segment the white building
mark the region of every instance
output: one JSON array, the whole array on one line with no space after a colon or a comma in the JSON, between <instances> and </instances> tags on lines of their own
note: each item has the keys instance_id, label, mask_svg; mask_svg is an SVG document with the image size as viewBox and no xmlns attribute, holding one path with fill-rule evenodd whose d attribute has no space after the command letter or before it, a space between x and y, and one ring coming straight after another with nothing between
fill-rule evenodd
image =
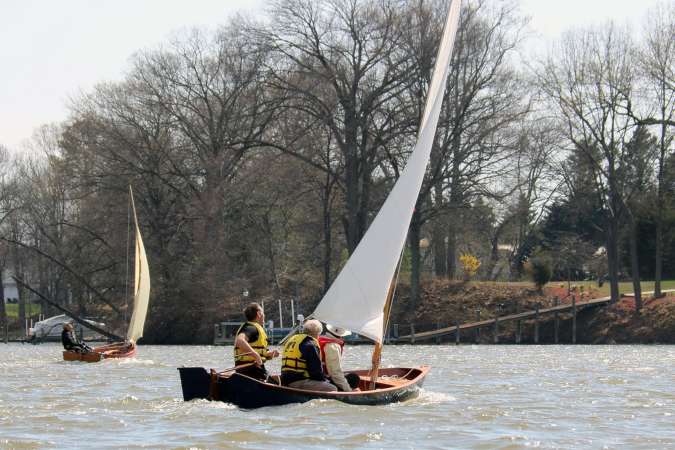
<instances>
[{"instance_id":1,"label":"white building","mask_svg":"<svg viewBox=\"0 0 675 450\"><path fill-rule=\"evenodd\" d=\"M18 293L18 288L16 283L12 277L12 272L6 270L2 272L2 280L4 292L4 297L3 299L4 303L18 303L19 294Z\"/></svg>"}]
</instances>

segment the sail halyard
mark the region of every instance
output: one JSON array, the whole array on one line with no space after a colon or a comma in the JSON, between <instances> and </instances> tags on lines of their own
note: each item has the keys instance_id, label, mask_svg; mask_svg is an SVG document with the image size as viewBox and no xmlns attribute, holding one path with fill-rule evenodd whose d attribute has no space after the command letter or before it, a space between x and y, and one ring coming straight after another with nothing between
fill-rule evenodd
<instances>
[{"instance_id":1,"label":"sail halyard","mask_svg":"<svg viewBox=\"0 0 675 450\"><path fill-rule=\"evenodd\" d=\"M126 339L131 342L135 342L142 336L148 307L150 290L150 282L148 261L138 222L133 194L132 190L130 185L130 191L133 215L135 227L135 247L134 270L134 289L133 310L131 318L129 322Z\"/></svg>"},{"instance_id":2,"label":"sail halyard","mask_svg":"<svg viewBox=\"0 0 675 450\"><path fill-rule=\"evenodd\" d=\"M385 315L398 265L405 243L412 215L426 170L440 114L449 68L450 58L459 19L460 0L453 0L449 10L428 93L416 144L404 170L363 238L311 316L319 320L351 330L374 341L381 346L385 328Z\"/></svg>"}]
</instances>

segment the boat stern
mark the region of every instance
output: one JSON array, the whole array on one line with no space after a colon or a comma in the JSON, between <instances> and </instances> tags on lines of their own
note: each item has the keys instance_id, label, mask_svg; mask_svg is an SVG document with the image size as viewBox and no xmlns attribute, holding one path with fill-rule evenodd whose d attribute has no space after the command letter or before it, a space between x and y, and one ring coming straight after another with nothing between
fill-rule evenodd
<instances>
[{"instance_id":1,"label":"boat stern","mask_svg":"<svg viewBox=\"0 0 675 450\"><path fill-rule=\"evenodd\" d=\"M210 376L206 369L202 367L179 367L178 369L180 376L184 401L189 401L195 399L209 399L210 380Z\"/></svg>"}]
</instances>

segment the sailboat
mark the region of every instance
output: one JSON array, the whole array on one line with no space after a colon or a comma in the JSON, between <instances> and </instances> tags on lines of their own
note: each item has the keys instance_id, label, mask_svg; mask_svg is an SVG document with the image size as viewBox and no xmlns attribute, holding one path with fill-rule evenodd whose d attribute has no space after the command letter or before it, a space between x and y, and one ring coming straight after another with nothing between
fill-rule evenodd
<instances>
[{"instance_id":1,"label":"sailboat","mask_svg":"<svg viewBox=\"0 0 675 450\"><path fill-rule=\"evenodd\" d=\"M302 402L318 398L334 399L348 403L375 405L407 400L416 396L430 368L426 366L416 367L380 369L381 352L399 267L414 207L421 188L436 131L448 76L451 53L459 19L461 0L453 0L449 9L438 53L416 144L403 172L361 241L315 310L309 317L352 331L375 342L371 369L354 371L360 377L359 390L351 392L320 392L297 389L259 381L230 370L219 373L213 369L209 372L200 367L179 367L184 400L199 398L224 401L246 408Z\"/></svg>"},{"instance_id":2,"label":"sailboat","mask_svg":"<svg viewBox=\"0 0 675 450\"><path fill-rule=\"evenodd\" d=\"M98 362L104 359L133 357L137 351L136 341L143 336L143 331L148 309L150 290L150 284L149 267L137 217L133 194L130 185L130 193L135 229L134 289L133 310L128 327L125 341L115 342L102 346L95 347L91 352L81 353L67 350L63 352L63 360L70 361Z\"/></svg>"}]
</instances>

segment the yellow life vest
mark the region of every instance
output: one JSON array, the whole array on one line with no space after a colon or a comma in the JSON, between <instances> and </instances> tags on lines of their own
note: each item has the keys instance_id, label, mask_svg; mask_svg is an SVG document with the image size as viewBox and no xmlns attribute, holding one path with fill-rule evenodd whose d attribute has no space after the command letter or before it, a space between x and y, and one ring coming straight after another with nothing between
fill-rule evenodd
<instances>
[{"instance_id":1,"label":"yellow life vest","mask_svg":"<svg viewBox=\"0 0 675 450\"><path fill-rule=\"evenodd\" d=\"M238 329L235 335L235 339L241 333L243 328L247 325L253 325L258 331L258 339L248 344L254 349L253 350L261 356L264 363L266 360L266 355L268 351L268 343L267 336L262 326L255 322L244 322ZM246 351L239 349L235 344L234 355L235 366L246 363L255 362L255 357L251 354L246 354Z\"/></svg>"},{"instance_id":2,"label":"yellow life vest","mask_svg":"<svg viewBox=\"0 0 675 450\"><path fill-rule=\"evenodd\" d=\"M309 337L314 345L317 347L317 353L319 350L319 344L316 338L314 338L306 334L297 334L288 339L283 349L282 358L282 372L293 372L301 374L305 378L309 379L310 377L307 367L307 361L303 356L300 349L300 345L304 340L305 338Z\"/></svg>"}]
</instances>

